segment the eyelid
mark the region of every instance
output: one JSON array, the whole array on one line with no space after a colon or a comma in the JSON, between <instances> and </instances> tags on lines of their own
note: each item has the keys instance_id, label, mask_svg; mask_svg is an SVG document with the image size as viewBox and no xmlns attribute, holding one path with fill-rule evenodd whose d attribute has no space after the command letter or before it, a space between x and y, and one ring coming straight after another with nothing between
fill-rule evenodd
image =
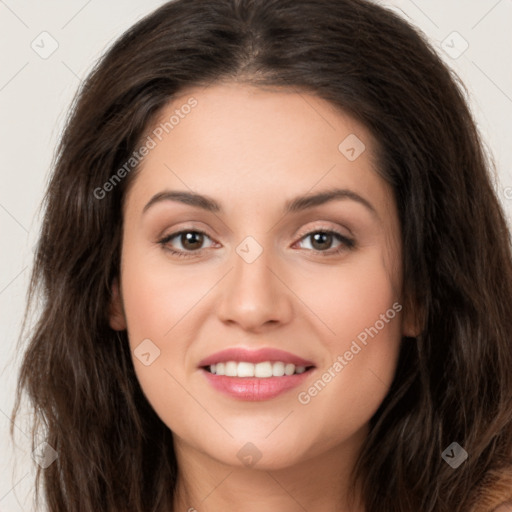
<instances>
[{"instance_id":1,"label":"eyelid","mask_svg":"<svg viewBox=\"0 0 512 512\"><path fill-rule=\"evenodd\" d=\"M320 225L309 228L301 229L296 236L299 239L301 239L308 235L321 231L324 232L333 232L338 234L345 239L353 239L352 234L342 234L340 228L329 225L327 223L320 221Z\"/></svg>"},{"instance_id":2,"label":"eyelid","mask_svg":"<svg viewBox=\"0 0 512 512\"><path fill-rule=\"evenodd\" d=\"M198 233L203 235L211 240L213 240L211 236L203 230L193 227L195 228L187 228L179 229L178 231L174 231L170 233L159 238L158 243L164 244L168 243L171 239L178 238L182 234L191 232ZM196 251L183 251L192 254L198 254L205 249L204 248Z\"/></svg>"},{"instance_id":3,"label":"eyelid","mask_svg":"<svg viewBox=\"0 0 512 512\"><path fill-rule=\"evenodd\" d=\"M302 230L293 238L297 238L292 246L297 244L307 237L319 232L327 233L337 237L341 244L338 248L322 251L310 249L306 251L315 253L325 257L330 256L335 256L344 250L349 250L355 248L355 240L352 236L346 235L340 232L339 228L332 227L322 223L321 225ZM170 240L178 237L182 234L191 232L198 233L217 243L207 232L194 226L187 226L159 238L158 242L166 250L177 256L188 257L196 257L201 255L207 248L203 248L193 251L177 250L166 247Z\"/></svg>"}]
</instances>

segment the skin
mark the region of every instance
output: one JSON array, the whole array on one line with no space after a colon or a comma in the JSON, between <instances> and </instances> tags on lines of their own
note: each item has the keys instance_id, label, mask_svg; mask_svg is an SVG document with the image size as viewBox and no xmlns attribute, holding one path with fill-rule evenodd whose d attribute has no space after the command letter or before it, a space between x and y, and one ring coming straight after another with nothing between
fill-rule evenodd
<instances>
[{"instance_id":1,"label":"skin","mask_svg":"<svg viewBox=\"0 0 512 512\"><path fill-rule=\"evenodd\" d=\"M374 324L395 302L402 304L400 227L391 187L375 172L375 142L365 127L316 96L292 90L264 90L230 82L185 91L168 105L160 118L166 119L192 96L199 102L148 154L129 189L123 208L124 219L120 281L115 281L110 323L113 329L127 329L132 353L144 339L150 339L161 353L148 367L134 356L133 363L142 389L162 421L173 431L179 472L175 510L236 510L247 512L266 510L364 511L360 499L350 506L347 502L347 479L368 432L368 422L384 398L393 379L402 336L415 336L413 312L402 308L307 405L299 402L297 394L307 389L345 352L360 333ZM202 358L234 345L252 349L266 347L283 349L316 363L305 384L267 401L250 402L228 397L213 389L197 366ZM299 212L282 215L285 202L299 195L311 194L334 187L350 189L373 205L375 215L361 203L350 199L336 200ZM173 201L159 201L142 214L147 201L163 190L193 191L217 199L224 211L214 213ZM193 255L182 259L167 253L158 240L182 229L206 231L207 236L191 245L179 235L166 245ZM356 247L333 254L343 244L335 237L316 246L312 235L322 229L333 229L355 240ZM352 162L337 147L350 134L356 134L367 148ZM235 250L247 236L252 236L263 250L259 257L249 264ZM262 457L253 465L245 464L236 454L250 441Z\"/></svg>"}]
</instances>

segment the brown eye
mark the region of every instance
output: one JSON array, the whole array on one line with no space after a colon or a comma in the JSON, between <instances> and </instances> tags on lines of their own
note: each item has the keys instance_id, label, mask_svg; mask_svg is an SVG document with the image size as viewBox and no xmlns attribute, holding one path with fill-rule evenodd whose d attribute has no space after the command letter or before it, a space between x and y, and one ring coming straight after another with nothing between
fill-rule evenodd
<instances>
[{"instance_id":1,"label":"brown eye","mask_svg":"<svg viewBox=\"0 0 512 512\"><path fill-rule=\"evenodd\" d=\"M310 241L310 247L306 249L315 251L323 256L327 256L339 253L345 250L353 249L355 245L355 241L335 231L324 229L310 232L301 238L301 242L306 241ZM331 249L331 247L334 241L338 241L338 246Z\"/></svg>"},{"instance_id":2,"label":"brown eye","mask_svg":"<svg viewBox=\"0 0 512 512\"><path fill-rule=\"evenodd\" d=\"M200 249L202 244L204 240L204 237L202 233L193 231L187 231L189 232L184 232L180 234L180 240L182 247L186 250L195 250Z\"/></svg>"},{"instance_id":3,"label":"brown eye","mask_svg":"<svg viewBox=\"0 0 512 512\"><path fill-rule=\"evenodd\" d=\"M312 244L313 248L320 250L328 249L332 243L333 239L333 235L325 232L318 232L308 236L311 236Z\"/></svg>"},{"instance_id":4,"label":"brown eye","mask_svg":"<svg viewBox=\"0 0 512 512\"><path fill-rule=\"evenodd\" d=\"M159 240L159 244L167 251L174 255L181 257L189 257L196 256L202 252L205 239L210 239L210 237L201 231L189 229L190 230L183 230L179 232L173 233Z\"/></svg>"}]
</instances>

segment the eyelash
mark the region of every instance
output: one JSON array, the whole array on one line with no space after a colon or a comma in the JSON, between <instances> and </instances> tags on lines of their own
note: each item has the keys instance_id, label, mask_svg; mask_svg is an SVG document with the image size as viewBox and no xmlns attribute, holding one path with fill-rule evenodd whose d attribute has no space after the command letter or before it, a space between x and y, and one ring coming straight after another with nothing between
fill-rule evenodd
<instances>
[{"instance_id":1,"label":"eyelash","mask_svg":"<svg viewBox=\"0 0 512 512\"><path fill-rule=\"evenodd\" d=\"M311 249L307 250L318 253L323 257L335 256L346 250L353 250L355 246L355 240L349 238L334 230L329 229L320 228L309 232L301 236L300 241L314 234L321 233L323 234L334 235L342 244L332 252L322 251ZM206 249L202 249L194 251L179 251L169 248L167 245L171 240L185 233L192 233L201 234L209 238L210 238L205 232L198 229L185 229L168 235L158 241L162 248L175 256L182 258L186 258L195 257L201 254Z\"/></svg>"}]
</instances>

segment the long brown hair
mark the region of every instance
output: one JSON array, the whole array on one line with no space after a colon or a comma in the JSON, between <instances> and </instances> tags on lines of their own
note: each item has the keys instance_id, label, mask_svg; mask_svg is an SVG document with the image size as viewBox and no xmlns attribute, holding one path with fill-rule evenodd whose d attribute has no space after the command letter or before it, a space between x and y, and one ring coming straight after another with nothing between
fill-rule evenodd
<instances>
[{"instance_id":1,"label":"long brown hair","mask_svg":"<svg viewBox=\"0 0 512 512\"><path fill-rule=\"evenodd\" d=\"M512 463L512 242L503 211L494 192L488 160L468 108L463 87L418 31L392 12L364 0L177 0L167 3L129 29L103 57L85 81L72 106L44 200L45 211L29 291L25 321L38 295L41 307L34 325L19 340L28 339L20 371L13 418L15 422L22 392L27 392L34 410L33 437L40 431L59 457L45 469L37 468L36 501L42 476L46 502L51 512L171 510L178 472L171 432L145 399L135 375L126 333L112 330L107 319L113 279L119 275L123 199L137 169L132 170L103 197L96 193L130 158L161 109L186 88L225 80L313 93L362 122L378 141L379 172L392 185L400 216L406 305L422 311L422 335L403 343L393 386L371 421L371 429L354 472L354 482L361 480L367 512L465 512L477 510L477 500L511 473ZM469 458L456 470L444 461L441 453L455 441L465 449Z\"/></svg>"}]
</instances>

